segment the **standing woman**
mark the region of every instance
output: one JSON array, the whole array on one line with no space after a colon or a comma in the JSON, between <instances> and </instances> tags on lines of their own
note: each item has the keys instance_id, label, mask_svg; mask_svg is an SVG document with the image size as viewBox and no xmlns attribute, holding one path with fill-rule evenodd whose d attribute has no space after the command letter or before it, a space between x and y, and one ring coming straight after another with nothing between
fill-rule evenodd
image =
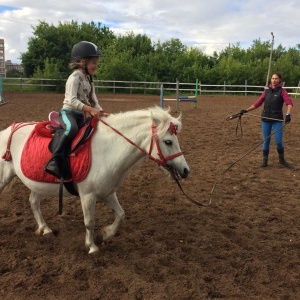
<instances>
[{"instance_id":1,"label":"standing woman","mask_svg":"<svg viewBox=\"0 0 300 300\"><path fill-rule=\"evenodd\" d=\"M96 70L99 63L99 58L103 56L103 55L99 48L93 43L85 41L81 41L73 46L71 53L71 60L70 67L73 71L72 73L68 78L65 88L65 97L63 101L63 106L59 114L59 120L64 130L59 142L55 147L51 158L45 167L44 170L54 176L60 178L63 176L63 167L69 154L71 143L80 128L84 126L86 117L86 114L93 117L99 117L108 115L99 104L92 81L92 77Z\"/></svg>"},{"instance_id":2,"label":"standing woman","mask_svg":"<svg viewBox=\"0 0 300 300\"><path fill-rule=\"evenodd\" d=\"M282 76L278 73L274 73L271 77L271 83L268 89L265 90L256 102L247 109L240 112L241 115L257 108L264 103L264 108L261 115L262 117L262 133L264 141L262 146L263 154L263 161L260 167L267 167L268 163L268 159L270 142L271 138L270 137L272 129L275 133L274 136L278 154L279 156L279 163L288 168L290 168L290 164L285 160L284 155L283 132L283 119L287 125L291 120L291 110L293 106L293 102L287 92L282 86ZM284 102L287 107L286 115L284 120L283 111L283 106Z\"/></svg>"}]
</instances>

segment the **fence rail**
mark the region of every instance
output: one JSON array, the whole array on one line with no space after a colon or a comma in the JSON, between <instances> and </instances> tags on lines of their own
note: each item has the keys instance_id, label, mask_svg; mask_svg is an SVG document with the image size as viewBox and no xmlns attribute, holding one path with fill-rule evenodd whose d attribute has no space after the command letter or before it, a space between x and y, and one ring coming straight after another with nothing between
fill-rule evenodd
<instances>
[{"instance_id":1,"label":"fence rail","mask_svg":"<svg viewBox=\"0 0 300 300\"><path fill-rule=\"evenodd\" d=\"M177 82L159 82L137 81L126 81L104 80L93 80L96 92L119 93L124 92L132 94L136 93L153 94L159 95L161 86L162 83L164 86L164 91L170 94L175 94L177 89ZM3 78L3 91L40 91L63 92L66 80L65 79L27 78L20 77L22 78ZM211 84L204 84L199 81L198 86L198 95L209 94L241 94L248 95L261 94L265 87L263 86L256 86L248 85L247 80L245 80L245 85L234 85L226 84L225 80L223 85ZM196 86L196 81L193 83L187 83L179 82L179 93L184 95L189 94L194 94ZM297 86L284 86L290 94L296 96L294 97L300 96L300 80Z\"/></svg>"}]
</instances>

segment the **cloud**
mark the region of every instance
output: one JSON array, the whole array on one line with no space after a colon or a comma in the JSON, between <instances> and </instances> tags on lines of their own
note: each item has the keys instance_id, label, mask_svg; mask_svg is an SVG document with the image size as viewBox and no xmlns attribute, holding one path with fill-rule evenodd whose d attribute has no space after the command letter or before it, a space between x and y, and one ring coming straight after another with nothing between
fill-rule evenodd
<instances>
[{"instance_id":1,"label":"cloud","mask_svg":"<svg viewBox=\"0 0 300 300\"><path fill-rule=\"evenodd\" d=\"M123 34L127 32L146 34L153 42L170 40L172 38L179 38L184 45L198 47L208 55L212 55L214 51L220 51L230 44L240 43L241 47L248 48L254 40L271 41L271 31L275 36L275 46L281 44L285 47L295 47L300 43L298 32L300 21L299 15L300 11L298 3L294 0L263 2L259 0L213 0L207 1L183 0L134 0L130 1L116 0L96 0L78 1L72 0L55 2L48 0L39 1L17 0L6 0L0 6L0 38L5 38L6 58L20 64L20 53L26 52L29 38L34 36L32 27L38 25L40 20L56 26L60 22L69 22L73 20L80 22L100 22L110 28L116 34Z\"/></svg>"}]
</instances>

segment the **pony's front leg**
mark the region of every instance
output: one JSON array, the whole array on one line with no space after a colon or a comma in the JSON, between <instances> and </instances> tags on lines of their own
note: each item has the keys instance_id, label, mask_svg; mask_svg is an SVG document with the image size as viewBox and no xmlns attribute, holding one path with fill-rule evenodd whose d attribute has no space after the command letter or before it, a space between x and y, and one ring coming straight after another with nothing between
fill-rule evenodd
<instances>
[{"instance_id":1,"label":"pony's front leg","mask_svg":"<svg viewBox=\"0 0 300 300\"><path fill-rule=\"evenodd\" d=\"M120 204L117 198L116 193L112 193L114 194L109 195L104 201L106 205L114 211L115 215L115 219L113 223L111 225L103 227L101 231L103 237L103 241L114 235L117 231L121 223L124 219L125 217L125 213Z\"/></svg>"},{"instance_id":2,"label":"pony's front leg","mask_svg":"<svg viewBox=\"0 0 300 300\"><path fill-rule=\"evenodd\" d=\"M99 251L99 248L95 245L94 240L94 232L95 222L94 218L95 210L96 200L95 196L91 195L84 195L86 196L81 196L81 202L84 218L84 222L86 230L85 246L89 248L89 254L94 253Z\"/></svg>"},{"instance_id":3,"label":"pony's front leg","mask_svg":"<svg viewBox=\"0 0 300 300\"><path fill-rule=\"evenodd\" d=\"M29 199L33 213L38 225L38 229L35 232L35 234L40 235L45 235L51 233L52 233L52 231L47 225L42 215L40 208L40 204L41 196L38 194L32 191L31 192Z\"/></svg>"}]
</instances>

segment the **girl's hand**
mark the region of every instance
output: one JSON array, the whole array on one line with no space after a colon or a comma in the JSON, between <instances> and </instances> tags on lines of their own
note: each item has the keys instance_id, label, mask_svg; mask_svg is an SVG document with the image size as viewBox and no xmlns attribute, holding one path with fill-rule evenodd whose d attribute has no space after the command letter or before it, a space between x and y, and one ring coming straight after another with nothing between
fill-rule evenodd
<instances>
[{"instance_id":1,"label":"girl's hand","mask_svg":"<svg viewBox=\"0 0 300 300\"><path fill-rule=\"evenodd\" d=\"M106 117L110 114L104 110L101 110L100 112L100 116L102 116Z\"/></svg>"},{"instance_id":2,"label":"girl's hand","mask_svg":"<svg viewBox=\"0 0 300 300\"><path fill-rule=\"evenodd\" d=\"M100 115L100 111L99 110L94 108L90 108L89 112L92 117L99 117Z\"/></svg>"},{"instance_id":3,"label":"girl's hand","mask_svg":"<svg viewBox=\"0 0 300 300\"><path fill-rule=\"evenodd\" d=\"M101 111L95 108L88 106L84 105L83 109L84 111L88 111L92 117L98 117L98 118L102 116L106 116L105 117L109 115L110 114L103 110L101 110Z\"/></svg>"}]
</instances>

